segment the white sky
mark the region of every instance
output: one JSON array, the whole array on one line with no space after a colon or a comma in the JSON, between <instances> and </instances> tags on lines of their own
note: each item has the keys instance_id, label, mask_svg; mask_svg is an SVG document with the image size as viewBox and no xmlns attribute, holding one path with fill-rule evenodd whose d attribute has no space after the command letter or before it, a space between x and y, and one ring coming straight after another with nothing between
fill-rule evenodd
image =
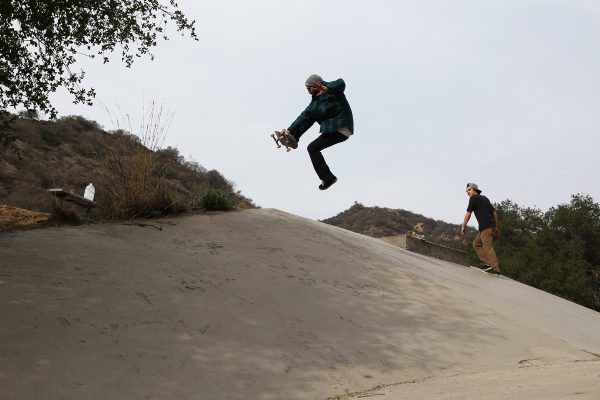
<instances>
[{"instance_id":1,"label":"white sky","mask_svg":"<svg viewBox=\"0 0 600 400\"><path fill-rule=\"evenodd\" d=\"M182 155L210 169L217 169L240 190L262 207L273 207L310 218L323 219L343 211L357 201L365 205L405 209L449 222L461 223L469 200L464 191L467 181L475 182L492 201L510 199L523 206L549 207L569 202L571 194L582 192L600 201L598 148L600 143L600 2L594 0L402 1L315 0L293 1L274 0L178 1L183 12L197 21L198 42L177 36L172 25L170 39L154 49L155 61L142 59L126 70L118 55L106 66L99 60L82 60L87 85L96 88L97 96L94 107L71 104L71 98L60 92L52 98L61 115L77 114L97 121L107 130L115 129L107 110L113 115L129 114L135 127L142 118L143 107L151 101L165 104L175 115L164 145L178 147ZM301 139L299 149L288 153L275 147L269 133L288 126L311 101L303 85L306 78L316 72L327 81L342 77L347 83L346 95L353 109L356 134L347 141L323 152L339 183L322 192L305 147L319 134L317 123Z\"/></svg>"}]
</instances>

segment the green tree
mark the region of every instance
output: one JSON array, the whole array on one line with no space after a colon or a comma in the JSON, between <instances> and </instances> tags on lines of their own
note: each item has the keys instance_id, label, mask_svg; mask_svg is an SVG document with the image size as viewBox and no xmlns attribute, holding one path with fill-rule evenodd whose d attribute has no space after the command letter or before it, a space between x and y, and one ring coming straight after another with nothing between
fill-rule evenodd
<instances>
[{"instance_id":1,"label":"green tree","mask_svg":"<svg viewBox=\"0 0 600 400\"><path fill-rule=\"evenodd\" d=\"M551 222L550 227L555 235L571 247L575 247L581 251L585 260L594 265L600 266L600 205L594 202L590 196L579 194L573 195L569 205L560 205L547 211Z\"/></svg>"},{"instance_id":2,"label":"green tree","mask_svg":"<svg viewBox=\"0 0 600 400\"><path fill-rule=\"evenodd\" d=\"M165 1L153 0L110 0L106 1L70 0L57 1L37 0L0 0L0 113L21 106L29 110L38 110L49 114L54 119L58 111L50 104L49 95L62 86L74 96L75 103L91 104L95 93L94 89L81 86L85 73L71 70L78 56L99 57L106 63L116 48L120 53L121 59L127 67L131 66L135 58L146 55L153 59L151 49L156 46L159 38L167 40L166 27L168 22L175 23L177 29L183 36L186 32L197 41L194 24L179 9L174 0ZM5 128L3 137L0 133L0 144L10 140Z\"/></svg>"},{"instance_id":3,"label":"green tree","mask_svg":"<svg viewBox=\"0 0 600 400\"><path fill-rule=\"evenodd\" d=\"M504 273L516 279L532 284L536 279L537 273L532 265L536 265L536 263L531 264L530 257L538 257L537 252L538 248L536 238L536 233L544 223L542 211L535 209L526 209L509 200L505 200L500 203L495 205L500 221L501 234L500 238L497 242L496 249L497 255L503 266ZM535 222L532 224L527 224L528 219Z\"/></svg>"},{"instance_id":4,"label":"green tree","mask_svg":"<svg viewBox=\"0 0 600 400\"><path fill-rule=\"evenodd\" d=\"M508 199L496 205L501 225L501 235L495 246L504 271L508 275L520 281L594 309L600 310L600 206L589 196L578 194L572 196L571 202L554 207L543 213L537 208L522 208Z\"/></svg>"},{"instance_id":5,"label":"green tree","mask_svg":"<svg viewBox=\"0 0 600 400\"><path fill-rule=\"evenodd\" d=\"M8 131L12 123L16 120L16 116L12 115L5 111L0 109L0 147L11 147L16 150L16 148L14 145L16 138L15 136L8 133Z\"/></svg>"},{"instance_id":6,"label":"green tree","mask_svg":"<svg viewBox=\"0 0 600 400\"><path fill-rule=\"evenodd\" d=\"M550 222L548 238L552 246L568 249L573 256L567 260L572 264L578 259L580 263L574 264L570 270L571 275L576 275L587 283L579 289L585 300L578 303L600 310L600 205L594 202L591 197L583 194L577 194L572 196L570 204L564 204L550 209L547 214Z\"/></svg>"}]
</instances>

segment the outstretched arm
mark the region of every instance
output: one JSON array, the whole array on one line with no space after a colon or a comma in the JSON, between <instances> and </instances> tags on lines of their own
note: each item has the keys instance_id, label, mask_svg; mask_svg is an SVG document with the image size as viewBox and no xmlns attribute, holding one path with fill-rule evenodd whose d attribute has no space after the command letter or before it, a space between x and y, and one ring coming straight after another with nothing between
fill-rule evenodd
<instances>
[{"instance_id":1,"label":"outstretched arm","mask_svg":"<svg viewBox=\"0 0 600 400\"><path fill-rule=\"evenodd\" d=\"M312 115L311 110L310 112L311 106L310 104L296 119L289 127L288 130L290 133L298 138L308 130L316 121Z\"/></svg>"},{"instance_id":2,"label":"outstretched arm","mask_svg":"<svg viewBox=\"0 0 600 400\"><path fill-rule=\"evenodd\" d=\"M466 225L469 221L471 217L471 212L467 212L465 215L463 223L461 227L461 232L464 236L465 233Z\"/></svg>"}]
</instances>

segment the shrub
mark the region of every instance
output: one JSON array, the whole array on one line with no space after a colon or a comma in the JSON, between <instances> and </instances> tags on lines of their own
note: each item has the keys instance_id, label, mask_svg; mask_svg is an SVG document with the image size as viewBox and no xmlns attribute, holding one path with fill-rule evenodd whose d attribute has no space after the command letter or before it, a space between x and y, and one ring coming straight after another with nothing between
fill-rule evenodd
<instances>
[{"instance_id":1,"label":"shrub","mask_svg":"<svg viewBox=\"0 0 600 400\"><path fill-rule=\"evenodd\" d=\"M58 119L61 124L62 128L68 131L81 132L92 130L96 131L101 130L101 126L97 122L92 120L88 120L82 116L68 115L70 116L65 116Z\"/></svg>"},{"instance_id":2,"label":"shrub","mask_svg":"<svg viewBox=\"0 0 600 400\"><path fill-rule=\"evenodd\" d=\"M184 157L180 154L178 149L170 146L164 149L160 149L156 151L158 159L162 162L168 163L183 164L184 162Z\"/></svg>"},{"instance_id":3,"label":"shrub","mask_svg":"<svg viewBox=\"0 0 600 400\"><path fill-rule=\"evenodd\" d=\"M234 204L229 198L222 190L214 189L210 189L199 199L200 207L208 211L215 211L220 210L225 211L230 210L234 208Z\"/></svg>"},{"instance_id":4,"label":"shrub","mask_svg":"<svg viewBox=\"0 0 600 400\"><path fill-rule=\"evenodd\" d=\"M128 149L124 152L109 152L105 161L104 173L100 177L98 188L104 200L101 212L106 218L120 220L132 218L141 218L153 217L167 214L171 212L172 202L169 194L166 189L164 177L160 175L156 176L153 172L157 170L154 153L148 150Z\"/></svg>"},{"instance_id":5,"label":"shrub","mask_svg":"<svg viewBox=\"0 0 600 400\"><path fill-rule=\"evenodd\" d=\"M44 143L49 146L57 146L61 144L60 140L53 131L46 127L42 127L39 131L40 136Z\"/></svg>"},{"instance_id":6,"label":"shrub","mask_svg":"<svg viewBox=\"0 0 600 400\"><path fill-rule=\"evenodd\" d=\"M230 192L234 189L232 183L227 180L219 171L213 169L207 172L207 175L209 187L226 191Z\"/></svg>"},{"instance_id":7,"label":"shrub","mask_svg":"<svg viewBox=\"0 0 600 400\"><path fill-rule=\"evenodd\" d=\"M23 110L18 112L18 116L21 118L34 120L38 120L40 119L38 111L33 109L28 109L30 110Z\"/></svg>"},{"instance_id":8,"label":"shrub","mask_svg":"<svg viewBox=\"0 0 600 400\"><path fill-rule=\"evenodd\" d=\"M172 179L174 180L178 179L179 175L177 169L176 169L169 165L162 165L164 176L167 179Z\"/></svg>"},{"instance_id":9,"label":"shrub","mask_svg":"<svg viewBox=\"0 0 600 400\"><path fill-rule=\"evenodd\" d=\"M155 217L178 212L186 207L178 203L169 187L165 173L164 163L160 161L159 145L164 139L171 116L165 122L162 105L157 111L153 103L145 109L142 123L139 134L135 135L126 130L120 129L112 132L112 139L116 146L106 152L102 157L104 164L98 187L98 193L102 199L101 214L105 217L118 220L133 218L141 218Z\"/></svg>"}]
</instances>

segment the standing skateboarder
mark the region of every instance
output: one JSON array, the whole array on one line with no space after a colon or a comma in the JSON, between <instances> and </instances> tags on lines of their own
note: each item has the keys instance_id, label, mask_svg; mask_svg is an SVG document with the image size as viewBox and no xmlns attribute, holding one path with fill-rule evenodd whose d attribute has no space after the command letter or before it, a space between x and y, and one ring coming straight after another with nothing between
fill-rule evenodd
<instances>
[{"instance_id":1,"label":"standing skateboarder","mask_svg":"<svg viewBox=\"0 0 600 400\"><path fill-rule=\"evenodd\" d=\"M312 98L310 103L307 107L288 128L288 132L298 141L303 134L317 121L320 125L320 136L312 142L307 147L314 169L322 182L318 188L322 190L327 189L337 181L337 177L333 174L326 163L321 151L331 146L347 140L354 132L352 111L344 94L345 86L344 80L340 79L330 82L326 82L318 75L311 75L305 82L306 87Z\"/></svg>"},{"instance_id":2,"label":"standing skateboarder","mask_svg":"<svg viewBox=\"0 0 600 400\"><path fill-rule=\"evenodd\" d=\"M499 227L498 216L495 209L487 197L483 196L475 183L468 183L466 192L470 198L466 214L461 229L463 236L465 232L466 225L470 219L472 212L474 212L479 225L479 231L473 242L473 245L480 260L484 263L485 267L484 271L489 273L500 274L500 269L494 249L492 245L493 237L499 237Z\"/></svg>"}]
</instances>

